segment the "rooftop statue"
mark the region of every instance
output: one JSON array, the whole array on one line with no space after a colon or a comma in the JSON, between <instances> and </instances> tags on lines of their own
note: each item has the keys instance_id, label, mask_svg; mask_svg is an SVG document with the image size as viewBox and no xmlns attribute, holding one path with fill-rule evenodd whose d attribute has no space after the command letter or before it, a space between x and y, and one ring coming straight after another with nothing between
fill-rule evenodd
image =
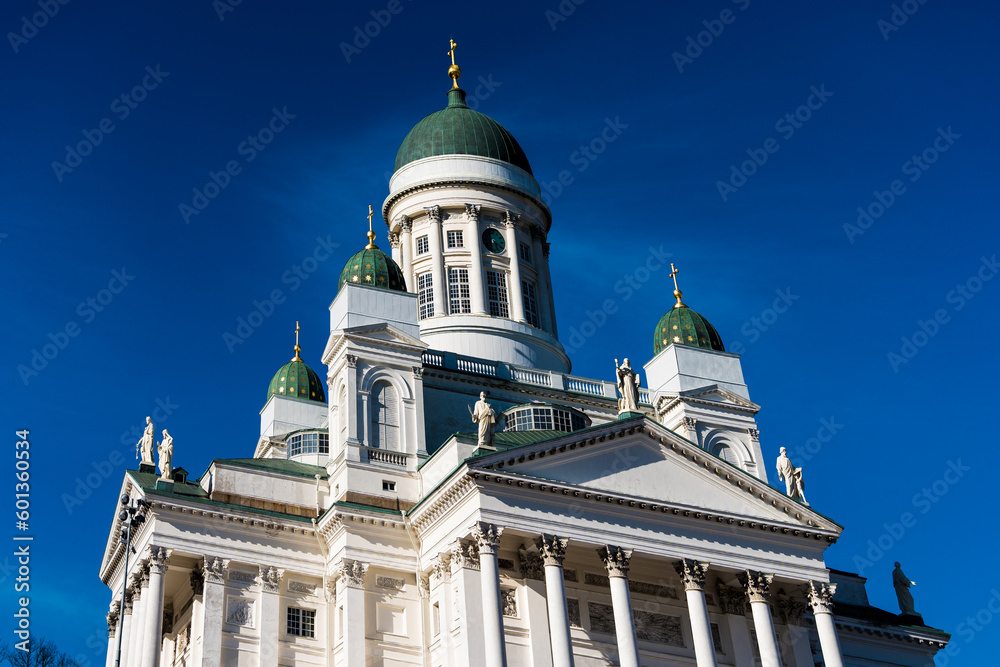
<instances>
[{"instance_id":1,"label":"rooftop statue","mask_svg":"<svg viewBox=\"0 0 1000 667\"><path fill-rule=\"evenodd\" d=\"M919 615L915 610L914 599L909 589L912 585L916 585L916 582L910 581L901 569L900 562L895 562L895 568L892 574L892 579L900 610L902 615Z\"/></svg>"},{"instance_id":2,"label":"rooftop statue","mask_svg":"<svg viewBox=\"0 0 1000 667\"><path fill-rule=\"evenodd\" d=\"M154 465L153 455L154 447L154 426L150 417L146 416L146 424L142 438L137 442L136 449L136 455L138 459L141 452L141 464Z\"/></svg>"},{"instance_id":3,"label":"rooftop statue","mask_svg":"<svg viewBox=\"0 0 1000 667\"><path fill-rule=\"evenodd\" d=\"M480 392L480 399L475 405L474 410L470 410L473 422L478 424L478 446L483 447L492 447L494 443L494 426L496 419L496 414L492 407L485 399L485 392Z\"/></svg>"},{"instance_id":4,"label":"rooftop statue","mask_svg":"<svg viewBox=\"0 0 1000 667\"><path fill-rule=\"evenodd\" d=\"M809 505L804 495L804 484L801 467L796 468L787 456L785 447L781 447L779 456L776 464L779 480L784 480L786 487L786 494L794 500L800 501L807 506Z\"/></svg>"},{"instance_id":5,"label":"rooftop statue","mask_svg":"<svg viewBox=\"0 0 1000 667\"><path fill-rule=\"evenodd\" d=\"M159 459L159 465L161 473L161 479L170 481L172 469L171 463L173 451L173 439L168 433L166 429L162 430L163 439L158 445Z\"/></svg>"},{"instance_id":6,"label":"rooftop statue","mask_svg":"<svg viewBox=\"0 0 1000 667\"><path fill-rule=\"evenodd\" d=\"M640 378L631 367L628 358L625 358L621 366L617 365L619 360L615 359L617 387L621 395L619 402L619 414L630 412L638 412Z\"/></svg>"}]
</instances>

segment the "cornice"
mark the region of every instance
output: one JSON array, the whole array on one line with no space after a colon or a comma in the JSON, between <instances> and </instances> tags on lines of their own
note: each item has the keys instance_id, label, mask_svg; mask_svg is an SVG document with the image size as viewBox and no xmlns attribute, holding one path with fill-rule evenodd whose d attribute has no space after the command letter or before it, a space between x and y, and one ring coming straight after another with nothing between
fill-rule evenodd
<instances>
[{"instance_id":1,"label":"cornice","mask_svg":"<svg viewBox=\"0 0 1000 667\"><path fill-rule=\"evenodd\" d=\"M475 479L469 475L467 470L461 472L456 476L452 476L451 480L434 491L428 503L420 506L411 519L411 523L418 535L422 535L429 526L442 516L448 513L451 508L473 493L478 487Z\"/></svg>"},{"instance_id":2,"label":"cornice","mask_svg":"<svg viewBox=\"0 0 1000 667\"><path fill-rule=\"evenodd\" d=\"M471 178L448 178L436 181L415 184L389 195L384 202L382 208L382 216L387 225L391 230L391 224L388 219L388 213L392 206L406 196L417 192L450 189L456 186L475 186L480 187L485 186L512 193L533 203L538 205L537 211L547 226L551 227L552 217L547 205L541 199L534 196L521 189L483 179Z\"/></svg>"},{"instance_id":3,"label":"cornice","mask_svg":"<svg viewBox=\"0 0 1000 667\"><path fill-rule=\"evenodd\" d=\"M938 650L948 645L948 639L944 639L934 635L913 630L891 629L891 626L871 626L858 621L850 620L846 617L835 615L835 623L838 630L850 633L894 640L909 643L932 646Z\"/></svg>"}]
</instances>

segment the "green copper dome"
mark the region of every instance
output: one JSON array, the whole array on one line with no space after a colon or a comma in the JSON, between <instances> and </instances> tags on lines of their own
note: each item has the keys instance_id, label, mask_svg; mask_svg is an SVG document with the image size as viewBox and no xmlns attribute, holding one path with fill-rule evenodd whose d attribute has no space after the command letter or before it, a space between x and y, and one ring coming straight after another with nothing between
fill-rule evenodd
<instances>
[{"instance_id":1,"label":"green copper dome","mask_svg":"<svg viewBox=\"0 0 1000 667\"><path fill-rule=\"evenodd\" d=\"M338 291L348 282L401 292L407 291L402 271L392 258L384 253L372 243L349 259L341 273L338 284Z\"/></svg>"},{"instance_id":2,"label":"green copper dome","mask_svg":"<svg viewBox=\"0 0 1000 667\"><path fill-rule=\"evenodd\" d=\"M309 368L301 359L293 360L281 367L271 380L268 390L267 399L275 395L304 399L321 403L326 403L324 385L318 374Z\"/></svg>"},{"instance_id":3,"label":"green copper dome","mask_svg":"<svg viewBox=\"0 0 1000 667\"><path fill-rule=\"evenodd\" d=\"M678 304L661 318L654 331L654 355L660 352L672 343L688 345L705 349L720 351L725 351L721 337L713 326L700 314L678 301Z\"/></svg>"},{"instance_id":4,"label":"green copper dome","mask_svg":"<svg viewBox=\"0 0 1000 667\"><path fill-rule=\"evenodd\" d=\"M453 155L473 155L500 160L518 167L531 174L532 170L524 152L511 134L493 119L468 107L465 102L465 91L459 88L453 88L447 92L449 101L445 109L428 115L414 126L403 141L395 160L395 171L412 162L432 156Z\"/></svg>"}]
</instances>

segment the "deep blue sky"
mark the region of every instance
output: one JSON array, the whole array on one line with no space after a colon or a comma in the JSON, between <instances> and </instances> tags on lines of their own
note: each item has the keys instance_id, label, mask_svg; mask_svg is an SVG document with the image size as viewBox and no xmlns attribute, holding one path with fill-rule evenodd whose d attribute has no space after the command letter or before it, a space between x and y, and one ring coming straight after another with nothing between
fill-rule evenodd
<instances>
[{"instance_id":1,"label":"deep blue sky","mask_svg":"<svg viewBox=\"0 0 1000 667\"><path fill-rule=\"evenodd\" d=\"M893 560L901 560L927 623L954 632L959 654L949 664L986 664L999 619L977 632L959 624L985 607L1000 584L993 525L983 525L996 456L996 334L1000 279L976 284L977 271L1000 251L996 225L996 8L993 3L928 1L892 33L878 28L894 12L890 2L791 3L735 2L656 4L588 0L552 28L558 3L410 3L347 62L341 45L388 3L241 3L221 21L210 0L196 2L68 3L26 42L4 40L1 261L7 316L3 318L4 426L11 471L16 428L30 428L33 447L33 607L37 630L97 664L103 660L104 620L109 594L96 577L124 464L68 514L63 493L75 494L76 478L123 456L134 467L133 430L161 403L173 406L159 423L175 436L175 462L198 476L213 457L252 456L268 380L290 358L295 320L302 320L304 357L317 370L340 268L364 242L366 205L381 206L397 147L414 122L445 105L448 37L456 38L464 88L520 141L540 182L553 182L566 169L573 180L552 203L552 272L563 341L609 298L618 310L572 357L576 374L610 380L613 357L650 358L653 326L672 301L666 269L629 294L615 285L644 264L651 246L673 254L687 303L711 319L730 350L742 351L744 372L756 403L768 474L782 444L805 469L808 499L847 528L827 554L830 567L864 572L872 604L896 611L890 576ZM287 300L232 353L222 337L276 288ZM177 209L232 159L242 171L187 225ZM68 325L77 335L26 385L17 369ZM295 116L251 163L238 146L270 121L275 107ZM329 236L340 248L296 289L281 278ZM844 228L898 179L896 199L863 233L850 238ZM107 118L114 127L70 173L52 167ZM749 152L768 160L724 201L718 185ZM3 33L22 31L22 18L40 10L34 1L15 0L0 11ZM895 370L887 358L939 311L941 322ZM721 33L680 71L673 56L706 29L705 21ZM166 73L134 110L114 101L143 82L148 67ZM621 133L591 161L577 152L617 119ZM100 312L87 305L122 270L133 278ZM836 423L834 437L806 457L796 454L825 424ZM813 88L823 92L798 128L776 123L810 101ZM854 560L880 539L891 548L869 566ZM896 539L886 531L906 511L917 521ZM12 604L12 574L0 571L6 603ZM930 148L926 172L906 162ZM936 485L958 460L969 470ZM776 290L792 305L775 317ZM969 298L952 291L971 280Z\"/></svg>"}]
</instances>

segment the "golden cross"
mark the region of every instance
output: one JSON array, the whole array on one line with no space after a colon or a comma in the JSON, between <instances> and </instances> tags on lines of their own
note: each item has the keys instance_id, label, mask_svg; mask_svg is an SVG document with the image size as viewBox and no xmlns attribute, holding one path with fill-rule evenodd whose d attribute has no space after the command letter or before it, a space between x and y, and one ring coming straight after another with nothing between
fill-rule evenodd
<instances>
[{"instance_id":1,"label":"golden cross","mask_svg":"<svg viewBox=\"0 0 1000 667\"><path fill-rule=\"evenodd\" d=\"M455 64L455 51L457 47L457 43L452 39L450 39L450 47L451 47L450 51L445 54L451 57L453 67Z\"/></svg>"},{"instance_id":2,"label":"golden cross","mask_svg":"<svg viewBox=\"0 0 1000 667\"><path fill-rule=\"evenodd\" d=\"M671 263L671 267L672 271L669 275L673 280L675 286L675 290L679 290L676 276L680 271L675 268L674 263Z\"/></svg>"},{"instance_id":3,"label":"golden cross","mask_svg":"<svg viewBox=\"0 0 1000 667\"><path fill-rule=\"evenodd\" d=\"M370 232L372 229L372 225L373 209L372 205L369 205L368 218Z\"/></svg>"},{"instance_id":4,"label":"golden cross","mask_svg":"<svg viewBox=\"0 0 1000 667\"><path fill-rule=\"evenodd\" d=\"M291 361L302 361L300 356L301 348L299 344L299 333L300 329L299 320L296 323L296 343L294 349L295 354Z\"/></svg>"},{"instance_id":5,"label":"golden cross","mask_svg":"<svg viewBox=\"0 0 1000 667\"><path fill-rule=\"evenodd\" d=\"M374 244L375 235L372 228L373 206L369 205L368 219L369 225L369 231L367 235L369 242L365 249L372 249L376 247Z\"/></svg>"}]
</instances>

